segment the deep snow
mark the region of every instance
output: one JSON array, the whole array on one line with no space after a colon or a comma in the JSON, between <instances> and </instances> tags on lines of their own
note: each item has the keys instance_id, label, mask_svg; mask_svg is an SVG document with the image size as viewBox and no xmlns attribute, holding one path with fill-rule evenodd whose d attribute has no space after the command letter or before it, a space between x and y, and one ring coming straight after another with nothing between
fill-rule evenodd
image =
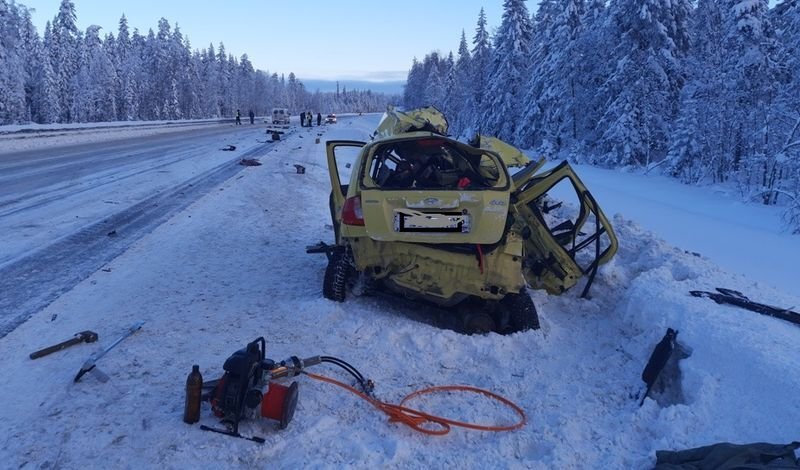
<instances>
[{"instance_id":1,"label":"deep snow","mask_svg":"<svg viewBox=\"0 0 800 470\"><path fill-rule=\"evenodd\" d=\"M325 256L304 254L304 246L332 238L327 204L330 187L322 144L313 144L318 128L311 128L264 149L263 166L248 168L167 222L0 341L0 358L7 385L0 390L0 419L5 425L0 456L9 468L184 468L335 467L648 468L654 463L656 449L677 449L719 442L790 441L800 436L800 411L794 398L800 383L800 327L688 295L690 289L734 288L771 305L800 306L797 288L772 289L774 279L793 277L795 266L780 262L768 267L776 278L760 278L758 269L725 272L709 259L716 254L689 244L717 221L696 216L684 232L669 233L671 245L637 224L627 210L664 211L659 195L670 196L684 187L635 198L605 197L603 186L620 190L639 181L637 176L578 170L585 181L612 219L621 243L618 255L598 273L590 300L579 299L580 287L558 297L533 291L543 329L511 335L464 336L414 320L408 312L422 310L418 305L379 298L349 298L343 305L325 300L320 293ZM262 334L272 359L328 353L347 360L375 382L377 396L390 402L426 385L465 384L492 389L524 407L529 423L518 432L486 433L456 429L444 437L427 437L390 422L364 402L335 387L300 377L300 402L293 422L282 432L266 420L244 424L242 433L266 437L264 446L207 432L182 423L184 381L193 364L199 364L205 379L220 377L225 358ZM668 326L679 330L679 340L694 351L681 365L685 403L662 407L649 398L640 409L634 396L643 388L639 376L652 349ZM461 396L417 400L415 406L458 419L510 422L515 417L488 401ZM111 341L137 320L147 320L143 328L97 363L112 379L104 385L89 375L76 385L71 381L85 359ZM779 224L766 217L725 237L771 254ZM377 124L377 116L364 116L324 128L322 139L365 139ZM98 344L77 346L32 362L27 354L88 328L101 334ZM738 206L705 190L691 192L700 204ZM338 370L318 365L313 371L347 380ZM205 403L200 423L217 425ZM307 166L306 175L295 174L295 163ZM686 216L677 198L671 210ZM739 257L721 249L725 258Z\"/></svg>"}]
</instances>

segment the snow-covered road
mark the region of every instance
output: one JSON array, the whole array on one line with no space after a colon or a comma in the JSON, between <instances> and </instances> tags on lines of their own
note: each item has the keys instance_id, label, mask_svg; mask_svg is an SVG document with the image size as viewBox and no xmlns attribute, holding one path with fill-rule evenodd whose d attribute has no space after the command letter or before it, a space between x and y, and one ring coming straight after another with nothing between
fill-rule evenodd
<instances>
[{"instance_id":1,"label":"snow-covered road","mask_svg":"<svg viewBox=\"0 0 800 470\"><path fill-rule=\"evenodd\" d=\"M55 468L303 468L650 468L657 449L677 449L719 442L790 441L800 435L800 412L794 398L800 383L800 327L686 295L688 290L726 286L781 305L798 305L796 293L755 287L752 279L722 270L708 260L666 244L621 215L613 219L622 246L617 256L599 271L590 300L579 299L580 288L557 297L533 291L543 329L511 335L464 336L414 320L418 305L379 298L350 298L343 304L327 301L320 295L325 257L304 254L305 245L332 238L327 203L330 189L323 147L314 138L365 140L377 123L377 116L363 116L322 128L299 129L262 157L263 166L244 169L171 218L0 340L0 362L8 383L0 391L0 419L8 431L0 437L0 458L8 467ZM246 422L241 433L265 437L263 445L206 432L182 422L184 382L192 364L198 364L206 380L219 377L226 357L260 335L266 337L268 358L331 354L347 360L375 382L377 397L395 402L408 393L428 385L465 384L491 389L518 403L528 414L528 424L518 432L486 433L456 429L444 437L427 437L386 419L366 403L330 385L299 377L300 399L294 421L282 432L267 420ZM682 402L664 407L649 399L638 408L641 369L668 326L679 330L679 339L694 350L683 363ZM491 402L457 395L418 399L410 405L453 418L488 423L513 421L514 416ZM71 381L83 361L138 320L146 320L144 327L97 363L112 379L104 385L89 375L76 385ZM101 334L99 344L77 346L32 362L27 354L88 328ZM200 422L215 427L216 421L205 403ZM321 365L313 371L347 380L340 372ZM293 164L305 165L307 173L296 174Z\"/></svg>"},{"instance_id":2,"label":"snow-covered road","mask_svg":"<svg viewBox=\"0 0 800 470\"><path fill-rule=\"evenodd\" d=\"M276 143L266 144L263 128L259 126L206 125L201 129L172 128L170 133L161 133L159 128L137 129L138 137L95 142L97 136L73 135L73 139L80 140L91 137L89 142L40 150L0 154L0 289L4 294L0 299L0 333L1 337L124 251L140 238L222 182L242 170L238 159L257 157L281 147ZM235 144L237 152L227 152L220 149ZM115 132L106 138L119 137Z\"/></svg>"}]
</instances>

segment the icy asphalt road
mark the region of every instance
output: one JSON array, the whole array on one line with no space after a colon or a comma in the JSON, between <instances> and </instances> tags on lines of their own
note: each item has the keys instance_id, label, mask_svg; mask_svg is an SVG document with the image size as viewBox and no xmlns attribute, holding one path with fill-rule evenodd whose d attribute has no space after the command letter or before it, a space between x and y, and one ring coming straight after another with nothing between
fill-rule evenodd
<instances>
[{"instance_id":1,"label":"icy asphalt road","mask_svg":"<svg viewBox=\"0 0 800 470\"><path fill-rule=\"evenodd\" d=\"M0 154L0 301L0 338L34 313L127 249L131 244L220 183L244 168L237 162L242 158L257 158L281 143L265 143L264 126L234 126L228 124L207 126L201 129L179 130L167 134L147 135L105 142L83 143L46 149ZM221 151L228 145L236 145L236 151Z\"/></svg>"}]
</instances>

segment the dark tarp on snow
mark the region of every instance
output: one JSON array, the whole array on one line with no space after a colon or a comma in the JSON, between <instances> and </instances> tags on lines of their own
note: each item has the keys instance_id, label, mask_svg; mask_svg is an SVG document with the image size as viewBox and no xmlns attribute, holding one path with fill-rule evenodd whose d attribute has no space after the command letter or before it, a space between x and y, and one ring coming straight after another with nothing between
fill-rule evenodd
<instances>
[{"instance_id":1,"label":"dark tarp on snow","mask_svg":"<svg viewBox=\"0 0 800 470\"><path fill-rule=\"evenodd\" d=\"M720 443L708 446L678 451L665 451L661 450L656 452L657 460L655 470L722 470L745 469L751 470L762 469L800 469L800 465L794 451L800 447L800 442L793 442L789 444L756 443L739 445L728 443Z\"/></svg>"}]
</instances>

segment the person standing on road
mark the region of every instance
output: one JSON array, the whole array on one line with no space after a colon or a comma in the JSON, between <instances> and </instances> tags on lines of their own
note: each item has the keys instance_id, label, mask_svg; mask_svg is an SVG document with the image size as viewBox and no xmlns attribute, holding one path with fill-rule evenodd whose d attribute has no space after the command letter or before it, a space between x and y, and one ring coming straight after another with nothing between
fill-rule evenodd
<instances>
[{"instance_id":1,"label":"person standing on road","mask_svg":"<svg viewBox=\"0 0 800 470\"><path fill-rule=\"evenodd\" d=\"M249 116L251 125L255 123L254 122L255 115L252 109L249 112Z\"/></svg>"},{"instance_id":2,"label":"person standing on road","mask_svg":"<svg viewBox=\"0 0 800 470\"><path fill-rule=\"evenodd\" d=\"M236 114L236 122L235 120L236 125L241 125L241 114L239 109L237 109Z\"/></svg>"},{"instance_id":3,"label":"person standing on road","mask_svg":"<svg viewBox=\"0 0 800 470\"><path fill-rule=\"evenodd\" d=\"M305 112L301 112L300 117L301 127L305 127L306 121L306 114Z\"/></svg>"},{"instance_id":4,"label":"person standing on road","mask_svg":"<svg viewBox=\"0 0 800 470\"><path fill-rule=\"evenodd\" d=\"M317 126L321 126L322 116L321 118L321 113L318 112L317 117Z\"/></svg>"}]
</instances>

